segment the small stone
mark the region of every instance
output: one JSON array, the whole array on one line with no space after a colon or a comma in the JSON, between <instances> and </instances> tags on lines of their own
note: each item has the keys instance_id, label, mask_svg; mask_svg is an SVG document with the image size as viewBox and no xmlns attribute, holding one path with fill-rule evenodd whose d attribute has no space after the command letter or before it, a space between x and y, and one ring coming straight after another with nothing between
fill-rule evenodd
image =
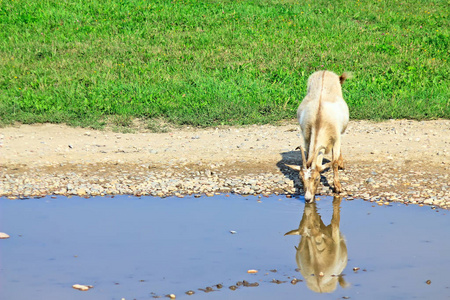
<instances>
[{"instance_id":1,"label":"small stone","mask_svg":"<svg viewBox=\"0 0 450 300\"><path fill-rule=\"evenodd\" d=\"M78 191L76 192L78 196L85 196L87 193L85 189L81 188L76 190Z\"/></svg>"},{"instance_id":2,"label":"small stone","mask_svg":"<svg viewBox=\"0 0 450 300\"><path fill-rule=\"evenodd\" d=\"M274 283L279 284L285 283L287 281L276 280L278 279L274 279L270 282Z\"/></svg>"},{"instance_id":3,"label":"small stone","mask_svg":"<svg viewBox=\"0 0 450 300\"><path fill-rule=\"evenodd\" d=\"M187 295L191 295L195 294L195 292L191 290L190 290L186 292Z\"/></svg>"},{"instance_id":4,"label":"small stone","mask_svg":"<svg viewBox=\"0 0 450 300\"><path fill-rule=\"evenodd\" d=\"M366 179L366 181L365 182L369 184L375 183L375 180L374 179L370 177L371 178Z\"/></svg>"},{"instance_id":5,"label":"small stone","mask_svg":"<svg viewBox=\"0 0 450 300\"><path fill-rule=\"evenodd\" d=\"M174 294L170 294L167 296L171 299L176 299L176 295Z\"/></svg>"},{"instance_id":6,"label":"small stone","mask_svg":"<svg viewBox=\"0 0 450 300\"><path fill-rule=\"evenodd\" d=\"M430 198L430 199L423 200L425 201L422 203L429 205L433 204L433 199Z\"/></svg>"},{"instance_id":7,"label":"small stone","mask_svg":"<svg viewBox=\"0 0 450 300\"><path fill-rule=\"evenodd\" d=\"M251 269L247 271L247 273L252 274L254 274L258 272L258 271L254 269Z\"/></svg>"},{"instance_id":8,"label":"small stone","mask_svg":"<svg viewBox=\"0 0 450 300\"><path fill-rule=\"evenodd\" d=\"M7 239L11 237L7 234L2 232L0 232L0 239Z\"/></svg>"},{"instance_id":9,"label":"small stone","mask_svg":"<svg viewBox=\"0 0 450 300\"><path fill-rule=\"evenodd\" d=\"M74 284L72 287L75 289L83 291L87 291L92 288L94 287L92 285L88 285Z\"/></svg>"},{"instance_id":10,"label":"small stone","mask_svg":"<svg viewBox=\"0 0 450 300\"><path fill-rule=\"evenodd\" d=\"M431 280L428 280L427 279L426 284L430 285L431 284Z\"/></svg>"}]
</instances>

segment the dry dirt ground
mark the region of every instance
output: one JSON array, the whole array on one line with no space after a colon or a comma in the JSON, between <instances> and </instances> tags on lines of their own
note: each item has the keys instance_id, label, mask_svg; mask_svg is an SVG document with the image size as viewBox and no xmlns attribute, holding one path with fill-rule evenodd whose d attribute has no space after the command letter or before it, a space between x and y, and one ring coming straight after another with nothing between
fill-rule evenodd
<instances>
[{"instance_id":1,"label":"dry dirt ground","mask_svg":"<svg viewBox=\"0 0 450 300\"><path fill-rule=\"evenodd\" d=\"M71 175L88 178L95 172L96 177L111 179L126 174L140 173L149 183L154 177L161 181L179 176L222 177L247 179L253 177L263 180L270 174L289 179L292 183L282 187L280 192L289 193L301 192L301 188L295 188L296 181L295 176L284 164L300 164L300 153L294 149L302 143L298 124L293 121L279 126L273 125L200 129L186 127L166 133L155 133L140 131L133 133L118 133L106 130L100 131L52 124L24 125L0 128L0 196L21 196L27 191L28 196L57 193L65 194L58 184L48 184L38 189L30 186L30 182L48 181L49 177L68 182ZM421 121L401 120L391 120L383 122L351 121L343 137L342 148L346 169L340 175L347 196L376 200L398 201L430 204L446 207L450 204L450 120ZM277 189L259 182L260 189L249 189L254 193L272 193ZM151 188L147 191L141 186L136 194L152 194ZM324 175L332 184L331 171ZM322 194L330 193L330 188L323 187ZM175 193L187 193L181 188L177 191L168 191ZM221 186L215 190L206 188L205 192L216 192ZM82 194L92 194L84 187ZM130 190L117 190L116 193L126 193ZM230 192L242 191L231 187ZM194 187L189 192L197 192ZM216 182L223 183L219 177ZM67 194L71 188L65 188Z\"/></svg>"}]
</instances>

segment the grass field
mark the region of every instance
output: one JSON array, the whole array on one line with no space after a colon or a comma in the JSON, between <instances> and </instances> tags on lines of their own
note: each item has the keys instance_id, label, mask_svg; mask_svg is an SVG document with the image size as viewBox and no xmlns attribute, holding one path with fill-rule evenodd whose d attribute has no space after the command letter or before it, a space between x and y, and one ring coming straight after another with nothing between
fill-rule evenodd
<instances>
[{"instance_id":1,"label":"grass field","mask_svg":"<svg viewBox=\"0 0 450 300\"><path fill-rule=\"evenodd\" d=\"M162 120L169 123L208 126L225 124L271 123L284 119L293 119L298 105L305 94L307 77L316 70L327 69L335 72L352 71L355 79L344 83L344 97L349 105L352 119L412 118L417 119L450 118L449 12L450 6L448 0L394 0L290 1L286 0L232 1L162 1L118 0L106 1L0 0L0 123L65 122L69 124L100 128L108 121L127 127L134 118L147 119L151 128L153 120Z\"/></svg>"}]
</instances>

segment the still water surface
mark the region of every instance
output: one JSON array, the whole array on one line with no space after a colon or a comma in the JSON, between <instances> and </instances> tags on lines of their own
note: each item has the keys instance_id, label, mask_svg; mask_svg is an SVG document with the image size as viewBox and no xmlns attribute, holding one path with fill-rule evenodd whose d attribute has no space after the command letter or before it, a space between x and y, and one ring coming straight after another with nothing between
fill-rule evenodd
<instances>
[{"instance_id":1,"label":"still water surface","mask_svg":"<svg viewBox=\"0 0 450 300\"><path fill-rule=\"evenodd\" d=\"M314 205L305 205L302 198L288 199L283 196L264 198L220 195L213 197L158 198L150 197L139 198L126 196L83 198L50 197L26 200L10 200L0 197L0 231L8 233L12 238L0 241L0 300L41 299L73 299L94 300L148 299L173 293L180 299L423 299L450 299L450 218L449 211L397 204L381 206L366 202L323 198ZM257 287L239 287L234 292L227 287L243 280L260 283ZM91 290L84 292L72 289L72 285L77 283L95 286ZM213 286L215 291L207 293L197 290ZM258 269L258 274L246 274L249 269ZM184 293L191 289L196 293L190 297ZM293 277L303 281L291 285ZM224 287L219 290L213 285L221 283Z\"/></svg>"}]
</instances>

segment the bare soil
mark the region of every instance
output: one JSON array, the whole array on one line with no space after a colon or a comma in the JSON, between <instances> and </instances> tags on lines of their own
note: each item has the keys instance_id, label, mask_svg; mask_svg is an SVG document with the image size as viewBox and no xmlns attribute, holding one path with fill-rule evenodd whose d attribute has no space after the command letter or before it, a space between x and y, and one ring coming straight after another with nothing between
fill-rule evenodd
<instances>
[{"instance_id":1,"label":"bare soil","mask_svg":"<svg viewBox=\"0 0 450 300\"><path fill-rule=\"evenodd\" d=\"M138 130L134 133L119 133L108 130L102 131L53 124L23 125L0 128L0 180L7 175L30 174L37 176L75 172L89 176L89 172L101 169L106 177L125 171L130 172L148 169L157 172L177 171L185 169L202 171L215 169L228 176L244 176L256 174L284 173L285 163L293 164L300 163L300 153L294 149L302 143L298 124L293 121L279 126L266 125L262 126L226 127L202 129L185 127L166 133L155 133ZM442 192L439 186L444 185L443 194L448 195L450 159L450 120L419 121L403 120L390 120L385 122L351 121L343 137L342 150L347 169L343 173L342 179L347 186L372 176L376 180L375 188L385 191L389 190L389 186L380 185L384 179L380 177L389 173L391 177L399 172L410 173L427 179L440 178L431 189L437 188L436 193Z\"/></svg>"},{"instance_id":2,"label":"bare soil","mask_svg":"<svg viewBox=\"0 0 450 300\"><path fill-rule=\"evenodd\" d=\"M259 171L278 171L277 164L283 157L283 153L293 151L301 142L299 126L293 123L280 126L258 126L200 129L184 128L170 133L152 133L148 132L126 133L118 133L110 131L99 131L82 128L74 128L63 125L47 124L14 126L0 129L0 164L3 169L15 169L23 171L38 166L59 168L61 163L67 168L75 164L127 163L132 165L146 163L155 168L164 167L174 162L182 164L221 164L223 168L245 173ZM444 171L449 167L450 147L450 120L426 121L392 120L384 122L352 121L343 138L342 151L347 164L354 166L361 164L372 164L375 171L379 162L390 161L419 164L424 168L433 168Z\"/></svg>"}]
</instances>

